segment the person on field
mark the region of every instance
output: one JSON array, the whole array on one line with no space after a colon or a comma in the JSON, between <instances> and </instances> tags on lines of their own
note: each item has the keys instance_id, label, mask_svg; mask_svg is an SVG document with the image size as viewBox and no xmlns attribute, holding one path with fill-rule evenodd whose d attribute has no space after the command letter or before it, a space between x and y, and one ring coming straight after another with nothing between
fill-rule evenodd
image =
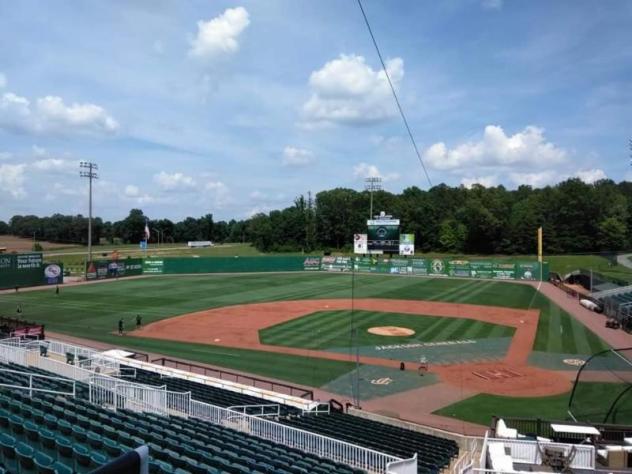
<instances>
[{"instance_id":1,"label":"person on field","mask_svg":"<svg viewBox=\"0 0 632 474\"><path fill-rule=\"evenodd\" d=\"M58 295L59 295L60 289L59 291L59 287L60 286L56 285L55 294Z\"/></svg>"},{"instance_id":2,"label":"person on field","mask_svg":"<svg viewBox=\"0 0 632 474\"><path fill-rule=\"evenodd\" d=\"M140 328L142 324L142 318L139 313L138 315L137 313L136 318L136 329L140 329Z\"/></svg>"},{"instance_id":3,"label":"person on field","mask_svg":"<svg viewBox=\"0 0 632 474\"><path fill-rule=\"evenodd\" d=\"M22 316L23 311L21 303L18 303L17 307L16 312L19 318L20 317Z\"/></svg>"},{"instance_id":4,"label":"person on field","mask_svg":"<svg viewBox=\"0 0 632 474\"><path fill-rule=\"evenodd\" d=\"M118 323L118 330L119 336L122 336L123 334L124 326L124 322L122 318L121 318Z\"/></svg>"}]
</instances>

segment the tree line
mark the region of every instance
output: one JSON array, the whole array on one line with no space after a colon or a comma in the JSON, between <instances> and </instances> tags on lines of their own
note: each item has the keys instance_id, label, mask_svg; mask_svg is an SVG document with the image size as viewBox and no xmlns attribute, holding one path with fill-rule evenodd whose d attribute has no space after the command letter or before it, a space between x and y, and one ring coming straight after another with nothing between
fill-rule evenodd
<instances>
[{"instance_id":1,"label":"tree line","mask_svg":"<svg viewBox=\"0 0 632 474\"><path fill-rule=\"evenodd\" d=\"M375 214L383 210L401 220L401 232L415 234L416 251L489 254L534 254L536 249L536 231L539 226L544 228L546 254L618 251L632 245L632 183L602 180L590 185L578 179L570 179L553 186L538 188L523 185L511 191L502 186L490 187L475 185L470 188L439 185L426 190L411 186L398 194L378 190L373 196ZM289 207L255 215L248 219L215 222L211 214L196 218L190 217L175 223L167 219L149 220L140 209L133 209L124 220L106 223L99 218L93 220L94 241L135 243L143 238L145 223L147 219L154 242L160 234L165 242L182 242L190 240L211 240L215 242L250 242L260 251L304 251L342 249L351 250L353 233L365 233L371 198L368 192L344 188L338 188L297 197ZM87 219L82 216L65 216L57 214L49 217L13 216L8 223L0 223L0 232L48 241L85 243L87 238Z\"/></svg>"}]
</instances>

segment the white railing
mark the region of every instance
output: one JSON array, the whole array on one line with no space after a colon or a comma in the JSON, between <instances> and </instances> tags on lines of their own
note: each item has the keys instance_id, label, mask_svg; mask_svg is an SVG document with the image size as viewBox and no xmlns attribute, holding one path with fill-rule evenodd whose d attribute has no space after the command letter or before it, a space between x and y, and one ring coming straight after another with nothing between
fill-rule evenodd
<instances>
[{"instance_id":1,"label":"white railing","mask_svg":"<svg viewBox=\"0 0 632 474\"><path fill-rule=\"evenodd\" d=\"M475 456L478 450L478 439L473 439L463 454L454 462L450 468L450 474L467 474L473 471L475 460Z\"/></svg>"},{"instance_id":2,"label":"white railing","mask_svg":"<svg viewBox=\"0 0 632 474\"><path fill-rule=\"evenodd\" d=\"M76 385L74 381L71 381L66 378L47 376L30 372L26 372L8 369L0 368L0 373L10 373L17 374L28 379L28 385L19 385L4 383L0 383L0 386L12 389L17 389L28 390L31 397L32 397L33 392L39 392L64 395L75 397L76 395ZM44 383L54 381L70 384L71 388L69 391L54 390L49 388L43 388L35 386L33 382L40 383Z\"/></svg>"},{"instance_id":3,"label":"white railing","mask_svg":"<svg viewBox=\"0 0 632 474\"><path fill-rule=\"evenodd\" d=\"M417 474L418 471L417 466L417 454L416 452L412 458L398 461L394 461L387 464L387 474Z\"/></svg>"},{"instance_id":4,"label":"white railing","mask_svg":"<svg viewBox=\"0 0 632 474\"><path fill-rule=\"evenodd\" d=\"M28 365L27 362L27 351L17 346L11 345L0 344L0 361L15 363L24 366Z\"/></svg>"},{"instance_id":5,"label":"white railing","mask_svg":"<svg viewBox=\"0 0 632 474\"><path fill-rule=\"evenodd\" d=\"M240 383L218 379L213 377L192 373L179 369L131 359L125 358L120 360L122 364L139 369L159 374L164 378L168 377L195 382L204 385L220 388L229 391L265 399L271 402L284 404L304 410L311 410L317 406L318 402L303 399L299 397L283 394L260 388L244 385ZM119 360L118 358L112 357L112 359Z\"/></svg>"},{"instance_id":6,"label":"white railing","mask_svg":"<svg viewBox=\"0 0 632 474\"><path fill-rule=\"evenodd\" d=\"M190 416L215 424L220 425L309 453L371 472L386 473L389 463L404 461L403 459L315 433L284 425L267 419L239 413L194 400L191 400ZM415 457L414 463L416 472L417 461Z\"/></svg>"},{"instance_id":7,"label":"white railing","mask_svg":"<svg viewBox=\"0 0 632 474\"><path fill-rule=\"evenodd\" d=\"M592 297L597 299L618 294L624 294L622 293L632 292L632 285L626 286L597 292L593 292L591 295Z\"/></svg>"},{"instance_id":8,"label":"white railing","mask_svg":"<svg viewBox=\"0 0 632 474\"><path fill-rule=\"evenodd\" d=\"M535 465L541 465L542 461L540 452L544 451L551 448L562 451L565 456L569 456L573 450L574 452L570 468L581 469L595 470L595 449L593 446L547 442L541 442L533 440L508 439L502 438L494 439L486 437L481 456L481 471L486 469L487 449L490 443L499 443L503 445L506 451L508 450L513 462L517 463Z\"/></svg>"},{"instance_id":9,"label":"white railing","mask_svg":"<svg viewBox=\"0 0 632 474\"><path fill-rule=\"evenodd\" d=\"M190 392L183 393L166 391L165 387L154 387L128 382L46 357L32 350L31 357L27 359L27 351L19 347L0 344L0 355L4 354L8 360L19 359L24 366L30 365L88 384L90 401L96 404L145 412L196 418L243 432L253 436L290 447L370 472L407 474L410 466L417 465L416 457L407 460L325 436L284 425L264 418L241 413L190 399ZM50 344L49 351L59 353L65 353L63 344L56 346ZM389 465L393 466L394 471L389 471Z\"/></svg>"},{"instance_id":10,"label":"white railing","mask_svg":"<svg viewBox=\"0 0 632 474\"><path fill-rule=\"evenodd\" d=\"M227 409L243 414L247 414L253 416L280 416L280 405L276 404L262 404L258 405L245 405L229 406Z\"/></svg>"}]
</instances>

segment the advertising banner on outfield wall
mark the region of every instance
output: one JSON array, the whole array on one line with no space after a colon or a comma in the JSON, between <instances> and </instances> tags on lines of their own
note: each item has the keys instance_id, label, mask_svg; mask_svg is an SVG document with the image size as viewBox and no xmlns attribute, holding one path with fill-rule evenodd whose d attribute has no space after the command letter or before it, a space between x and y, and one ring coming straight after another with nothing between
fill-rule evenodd
<instances>
[{"instance_id":1,"label":"advertising banner on outfield wall","mask_svg":"<svg viewBox=\"0 0 632 474\"><path fill-rule=\"evenodd\" d=\"M33 252L18 254L0 254L0 289L23 287L37 286L45 284L58 284L63 283L63 266L59 264L48 264L43 261L42 253Z\"/></svg>"},{"instance_id":2,"label":"advertising banner on outfield wall","mask_svg":"<svg viewBox=\"0 0 632 474\"><path fill-rule=\"evenodd\" d=\"M351 271L352 269L352 257L332 256L325 256L321 258L321 270L336 272L337 270L338 272Z\"/></svg>"},{"instance_id":3,"label":"advertising banner on outfield wall","mask_svg":"<svg viewBox=\"0 0 632 474\"><path fill-rule=\"evenodd\" d=\"M86 272L86 276L87 280L109 279L139 275L143 273L143 259L126 259L124 260L102 260L90 262L87 263Z\"/></svg>"},{"instance_id":4,"label":"advertising banner on outfield wall","mask_svg":"<svg viewBox=\"0 0 632 474\"><path fill-rule=\"evenodd\" d=\"M161 259L145 259L143 262L143 274L160 274L164 273L164 261Z\"/></svg>"},{"instance_id":5,"label":"advertising banner on outfield wall","mask_svg":"<svg viewBox=\"0 0 632 474\"><path fill-rule=\"evenodd\" d=\"M538 280L540 276L540 264L536 262L496 262L488 260L442 259L408 258L404 256L380 259L376 256L371 257L355 257L353 268L359 272L395 274L405 274L438 277L454 277L505 280ZM333 271L345 271L346 267L340 259L343 257L323 257L322 270ZM543 266L542 276L544 280L548 279L548 263Z\"/></svg>"},{"instance_id":6,"label":"advertising banner on outfield wall","mask_svg":"<svg viewBox=\"0 0 632 474\"><path fill-rule=\"evenodd\" d=\"M307 257L304 259L303 266L303 270L308 271L316 271L320 270L321 264L321 258L319 257Z\"/></svg>"}]
</instances>

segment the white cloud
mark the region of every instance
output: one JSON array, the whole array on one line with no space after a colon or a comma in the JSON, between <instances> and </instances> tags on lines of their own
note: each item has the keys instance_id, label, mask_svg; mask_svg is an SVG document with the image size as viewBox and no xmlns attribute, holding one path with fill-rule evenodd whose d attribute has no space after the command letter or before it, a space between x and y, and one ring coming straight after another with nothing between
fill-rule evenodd
<instances>
[{"instance_id":1,"label":"white cloud","mask_svg":"<svg viewBox=\"0 0 632 474\"><path fill-rule=\"evenodd\" d=\"M55 96L47 96L36 100L34 105L26 98L17 95L11 92L6 92L0 98L0 128L35 133L68 133L73 132L105 134L115 133L119 129L119 125L114 118L107 113L102 107L89 103L80 104L74 103L69 105L65 104L62 98Z\"/></svg>"},{"instance_id":2,"label":"white cloud","mask_svg":"<svg viewBox=\"0 0 632 474\"><path fill-rule=\"evenodd\" d=\"M0 152L0 160L7 160L12 158L13 156L13 154L9 152Z\"/></svg>"},{"instance_id":3,"label":"white cloud","mask_svg":"<svg viewBox=\"0 0 632 474\"><path fill-rule=\"evenodd\" d=\"M542 187L553 183L560 178L559 174L557 172L550 170L545 170L547 171L528 173L522 173L514 172L509 174L509 179L517 185L528 185L534 187Z\"/></svg>"},{"instance_id":4,"label":"white cloud","mask_svg":"<svg viewBox=\"0 0 632 474\"><path fill-rule=\"evenodd\" d=\"M304 166L311 163L314 157L312 152L306 149L290 146L286 146L283 151L283 164L287 166Z\"/></svg>"},{"instance_id":5,"label":"white cloud","mask_svg":"<svg viewBox=\"0 0 632 474\"><path fill-rule=\"evenodd\" d=\"M0 164L0 192L3 191L8 193L12 196L17 199L25 197L26 193L23 187L24 181L24 172L27 165L21 164Z\"/></svg>"},{"instance_id":6,"label":"white cloud","mask_svg":"<svg viewBox=\"0 0 632 474\"><path fill-rule=\"evenodd\" d=\"M171 191L172 190L180 190L194 187L196 183L192 177L184 175L183 173L177 172L172 174L162 171L153 177L154 182L158 184L163 190Z\"/></svg>"},{"instance_id":7,"label":"white cloud","mask_svg":"<svg viewBox=\"0 0 632 474\"><path fill-rule=\"evenodd\" d=\"M471 189L474 184L478 184L487 187L494 187L497 183L497 175L486 176L465 178L461 179L461 185L469 189Z\"/></svg>"},{"instance_id":8,"label":"white cloud","mask_svg":"<svg viewBox=\"0 0 632 474\"><path fill-rule=\"evenodd\" d=\"M5 88L7 84L7 80L6 77L3 73L0 73L0 89L3 88Z\"/></svg>"},{"instance_id":9,"label":"white cloud","mask_svg":"<svg viewBox=\"0 0 632 474\"><path fill-rule=\"evenodd\" d=\"M220 209L225 208L228 204L232 202L230 194L229 189L223 182L219 181L208 181L205 186L204 189L212 195L213 199L213 204L215 208Z\"/></svg>"},{"instance_id":10,"label":"white cloud","mask_svg":"<svg viewBox=\"0 0 632 474\"><path fill-rule=\"evenodd\" d=\"M385 182L398 180L400 177L398 173L394 173L382 174L377 166L362 162L354 166L353 171L354 177L359 178L380 177Z\"/></svg>"},{"instance_id":11,"label":"white cloud","mask_svg":"<svg viewBox=\"0 0 632 474\"><path fill-rule=\"evenodd\" d=\"M579 179L588 184L593 184L594 182L608 178L606 174L603 170L599 169L588 169L586 170L580 170L575 173L575 177L579 178Z\"/></svg>"},{"instance_id":12,"label":"white cloud","mask_svg":"<svg viewBox=\"0 0 632 474\"><path fill-rule=\"evenodd\" d=\"M79 166L79 162L75 161L66 160L53 158L48 158L41 160L35 161L31 166L36 170L46 172L55 172L74 173L78 173Z\"/></svg>"},{"instance_id":13,"label":"white cloud","mask_svg":"<svg viewBox=\"0 0 632 474\"><path fill-rule=\"evenodd\" d=\"M309 81L312 94L308 101L303 105L303 115L308 124L324 124L337 123L355 125L369 124L385 120L394 115L396 110L384 70L375 70L366 64L364 57L356 55L340 55L340 57L328 62L319 70L312 72ZM402 58L396 57L385 62L393 85L397 88L404 75L404 64Z\"/></svg>"},{"instance_id":14,"label":"white cloud","mask_svg":"<svg viewBox=\"0 0 632 474\"><path fill-rule=\"evenodd\" d=\"M45 148L37 146L38 145L33 145L32 148L33 154L36 156L41 157L47 155L47 152Z\"/></svg>"},{"instance_id":15,"label":"white cloud","mask_svg":"<svg viewBox=\"0 0 632 474\"><path fill-rule=\"evenodd\" d=\"M423 152L424 159L429 167L440 170L452 170L468 166L512 166L518 164L523 164L547 166L565 161L567 156L566 151L545 140L543 129L533 126L528 126L522 131L508 137L500 126L489 125L485 127L483 139L476 142L468 142L450 149L442 142L434 143Z\"/></svg>"},{"instance_id":16,"label":"white cloud","mask_svg":"<svg viewBox=\"0 0 632 474\"><path fill-rule=\"evenodd\" d=\"M134 198L139 196L140 195L140 191L138 187L139 186L131 185L126 185L125 190L124 188L124 193L126 197Z\"/></svg>"},{"instance_id":17,"label":"white cloud","mask_svg":"<svg viewBox=\"0 0 632 474\"><path fill-rule=\"evenodd\" d=\"M497 10L502 9L504 1L502 0L482 0L481 3L482 7L485 9L493 10Z\"/></svg>"},{"instance_id":18,"label":"white cloud","mask_svg":"<svg viewBox=\"0 0 632 474\"><path fill-rule=\"evenodd\" d=\"M248 13L246 9L241 7L227 9L220 15L208 21L197 21L198 30L197 35L191 42L191 47L189 51L189 56L204 59L211 59L220 56L229 55L238 51L239 47L238 39L240 35L248 26L250 22Z\"/></svg>"}]
</instances>

